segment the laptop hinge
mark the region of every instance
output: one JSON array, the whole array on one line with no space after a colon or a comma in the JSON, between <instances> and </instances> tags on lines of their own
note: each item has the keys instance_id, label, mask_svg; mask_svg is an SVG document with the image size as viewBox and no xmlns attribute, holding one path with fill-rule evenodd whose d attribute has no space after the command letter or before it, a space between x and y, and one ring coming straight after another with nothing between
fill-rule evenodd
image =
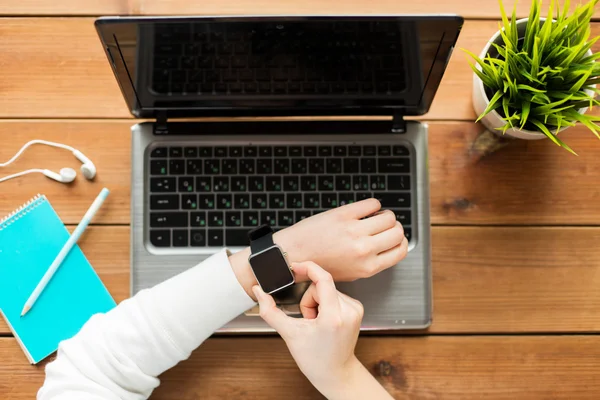
<instances>
[{"instance_id":1,"label":"laptop hinge","mask_svg":"<svg viewBox=\"0 0 600 400\"><path fill-rule=\"evenodd\" d=\"M167 115L168 114L164 111L159 111L157 115L157 117L156 121L154 125L154 134L157 135L164 135L168 134Z\"/></svg>"},{"instance_id":2,"label":"laptop hinge","mask_svg":"<svg viewBox=\"0 0 600 400\"><path fill-rule=\"evenodd\" d=\"M406 122L404 119L402 110L395 110L393 116L392 125L392 129L390 130L394 133L405 133L406 131Z\"/></svg>"}]
</instances>

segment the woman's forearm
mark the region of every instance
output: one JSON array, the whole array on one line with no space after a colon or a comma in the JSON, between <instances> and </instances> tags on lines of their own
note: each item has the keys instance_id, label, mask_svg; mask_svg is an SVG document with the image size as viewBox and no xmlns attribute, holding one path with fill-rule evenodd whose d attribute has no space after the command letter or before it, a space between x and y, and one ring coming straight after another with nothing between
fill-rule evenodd
<instances>
[{"instance_id":1,"label":"woman's forearm","mask_svg":"<svg viewBox=\"0 0 600 400\"><path fill-rule=\"evenodd\" d=\"M366 399L377 400L393 400L393 398L373 376L369 372L358 359L354 358L343 376L332 379L332 377L327 377L322 384L316 383L315 386L328 400L362 400Z\"/></svg>"}]
</instances>

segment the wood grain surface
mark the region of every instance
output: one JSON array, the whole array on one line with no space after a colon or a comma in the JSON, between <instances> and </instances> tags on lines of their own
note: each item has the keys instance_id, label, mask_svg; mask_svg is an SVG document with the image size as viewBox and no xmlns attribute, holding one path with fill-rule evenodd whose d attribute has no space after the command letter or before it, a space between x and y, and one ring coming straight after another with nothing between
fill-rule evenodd
<instances>
[{"instance_id":1,"label":"wood grain surface","mask_svg":"<svg viewBox=\"0 0 600 400\"><path fill-rule=\"evenodd\" d=\"M596 399L600 386L597 374L600 367L600 337L561 336L467 337L365 337L358 340L357 356L396 399L466 400L471 399ZM161 376L161 385L150 399L156 400L229 399L280 399L291 398L299 400L322 398L298 370L281 339L273 338L225 338L209 339L187 360ZM44 380L43 366L29 366L13 338L0 338L0 376L10 378L0 382L0 395L3 400L31 400Z\"/></svg>"},{"instance_id":2,"label":"wood grain surface","mask_svg":"<svg viewBox=\"0 0 600 400\"><path fill-rule=\"evenodd\" d=\"M127 118L131 117L102 49L93 25L94 18L12 18L0 20L0 48L2 72L0 76L0 118ZM472 73L467 63L465 54L457 49L465 48L478 53L497 29L497 21L466 21L461 35L431 109L425 118L429 120L472 120L474 116L471 99ZM600 23L593 23L592 35L600 34ZM600 43L596 43L594 50L600 49Z\"/></svg>"},{"instance_id":3,"label":"wood grain surface","mask_svg":"<svg viewBox=\"0 0 600 400\"><path fill-rule=\"evenodd\" d=\"M548 141L515 141L495 154L485 155L478 145L477 136L484 128L472 123L434 122L429 125L429 156L432 222L436 224L551 225L600 225L600 210L595 199L600 198L600 159L596 156L600 150L600 140L582 126L566 132L562 138L581 154L575 157ZM0 121L0 138L10 138L9 142L0 147L0 163L8 160L27 141L39 138L66 143L77 148L93 160L99 170L93 185L80 174L72 185L60 184L41 175L32 175L22 179L4 182L0 194L0 215L4 215L39 192L47 195L65 223L76 224L102 187L106 186L111 190L110 201L95 221L103 224L129 224L130 156L130 127L135 120L113 121L6 121ZM63 150L39 146L30 148L12 165L1 170L2 175L33 168L46 168L57 170L63 167L80 168L80 162Z\"/></svg>"},{"instance_id":4,"label":"wood grain surface","mask_svg":"<svg viewBox=\"0 0 600 400\"><path fill-rule=\"evenodd\" d=\"M434 227L432 235L433 256L432 263L433 272L434 316L430 332L443 334L454 333L557 332L600 332L600 314L597 309L600 302L600 257L596 244L600 242L600 228L452 227ZM129 227L89 227L81 243L82 249L115 299L120 302L129 296ZM9 333L4 321L0 321L0 335ZM106 205L112 207L110 197Z\"/></svg>"}]
</instances>

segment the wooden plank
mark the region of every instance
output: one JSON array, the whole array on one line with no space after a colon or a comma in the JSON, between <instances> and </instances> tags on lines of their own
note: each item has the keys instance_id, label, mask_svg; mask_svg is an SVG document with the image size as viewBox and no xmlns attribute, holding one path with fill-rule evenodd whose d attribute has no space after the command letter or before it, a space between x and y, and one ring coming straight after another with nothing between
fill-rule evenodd
<instances>
[{"instance_id":1,"label":"wooden plank","mask_svg":"<svg viewBox=\"0 0 600 400\"><path fill-rule=\"evenodd\" d=\"M0 118L95 118L127 118L131 117L123 100L93 27L93 18L48 19L28 18L0 19L0 54L4 55L2 61L3 73L0 77ZM469 67L464 53L457 50L452 57L447 71L430 111L426 118L430 120L471 120L475 117L471 104L472 72ZM497 28L496 21L467 21L456 48L466 48L478 53ZM593 23L592 35L600 34L600 23ZM600 43L596 43L595 50L600 49Z\"/></svg>"},{"instance_id":2,"label":"wooden plank","mask_svg":"<svg viewBox=\"0 0 600 400\"><path fill-rule=\"evenodd\" d=\"M360 338L357 349L357 356L396 399L529 399L596 399L600 384L597 377L600 372L600 338L596 336L560 336L468 337L408 337ZM208 340L187 360L161 376L161 384L151 399L198 399L251 398L282 399L293 393L294 400L322 398L299 371L280 338L221 338ZM45 378L42 366L29 366L13 338L1 338L0 343L0 393L5 400L32 399Z\"/></svg>"},{"instance_id":3,"label":"wooden plank","mask_svg":"<svg viewBox=\"0 0 600 400\"><path fill-rule=\"evenodd\" d=\"M600 240L600 228L446 227L434 227L432 236L433 250L434 314L430 332L441 333L566 332L595 332L600 331L600 260L597 244ZM129 227L91 227L82 240L81 247L118 303L129 296ZM0 324L0 334L9 334L8 330L3 320Z\"/></svg>"},{"instance_id":4,"label":"wooden plank","mask_svg":"<svg viewBox=\"0 0 600 400\"><path fill-rule=\"evenodd\" d=\"M580 126L563 134L563 139L581 154L575 157L546 140L536 141L516 141L493 155L483 156L474 142L482 127L471 123L430 123L429 139L430 147L429 157L432 223L437 224L504 224L600 225L600 211L596 201L600 194L600 159L594 155L600 153L600 142L591 132ZM61 184L39 175L25 177L0 184L0 215L4 215L39 192L47 195L65 223L77 224L92 200L104 185L113 192L96 221L105 224L129 224L130 184L130 128L134 120L119 121L0 121L0 137L11 139L0 148L0 163L10 159L25 142L38 138L66 143L79 149L96 163L98 170L96 181L92 183L85 180L80 173L73 185ZM28 150L12 165L1 170L2 176L31 168L46 168L57 170L63 167L79 168L80 162L63 150L37 146Z\"/></svg>"},{"instance_id":5,"label":"wooden plank","mask_svg":"<svg viewBox=\"0 0 600 400\"><path fill-rule=\"evenodd\" d=\"M13 16L20 15L105 15L117 15L127 14L130 7L128 4L139 0L87 0L83 1L73 0L62 0L58 1L46 0L26 0L20 1L4 0L0 0L0 15L9 15Z\"/></svg>"}]
</instances>

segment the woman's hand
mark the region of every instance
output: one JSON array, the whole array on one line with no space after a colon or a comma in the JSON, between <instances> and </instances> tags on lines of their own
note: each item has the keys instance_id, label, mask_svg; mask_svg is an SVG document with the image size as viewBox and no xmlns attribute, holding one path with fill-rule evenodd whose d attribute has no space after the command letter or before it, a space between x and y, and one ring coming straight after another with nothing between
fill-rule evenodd
<instances>
[{"instance_id":1,"label":"woman's hand","mask_svg":"<svg viewBox=\"0 0 600 400\"><path fill-rule=\"evenodd\" d=\"M354 352L363 315L362 304L348 296L337 291L331 275L313 262L295 263L293 267L297 273L307 276L313 282L305 293L299 305L304 319L292 318L276 307L273 298L262 291L259 286L254 286L253 290L259 302L261 317L281 335L302 372L319 391L329 399L337 398L346 400L366 398L377 399L387 399L391 398L355 357Z\"/></svg>"},{"instance_id":2,"label":"woman's hand","mask_svg":"<svg viewBox=\"0 0 600 400\"><path fill-rule=\"evenodd\" d=\"M371 276L398 263L407 255L408 241L405 237L401 224L396 221L395 214L389 210L379 212L381 207L380 202L375 199L367 199L315 215L279 232L274 235L274 241L287 252L290 262L312 261L321 266L332 275L335 281L350 281Z\"/></svg>"}]
</instances>

